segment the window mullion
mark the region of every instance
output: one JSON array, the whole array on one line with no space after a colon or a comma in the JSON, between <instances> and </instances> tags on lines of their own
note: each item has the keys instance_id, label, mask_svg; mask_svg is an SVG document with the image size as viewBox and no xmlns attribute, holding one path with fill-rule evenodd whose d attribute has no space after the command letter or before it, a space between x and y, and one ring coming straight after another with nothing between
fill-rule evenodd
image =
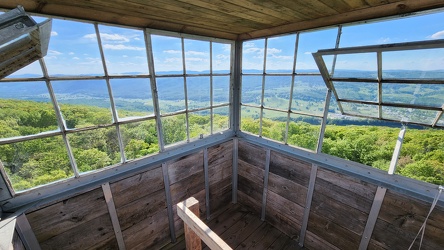
<instances>
[{"instance_id":1,"label":"window mullion","mask_svg":"<svg viewBox=\"0 0 444 250\"><path fill-rule=\"evenodd\" d=\"M74 173L74 175L77 179L80 176L76 161L74 157L73 152L68 139L67 137L66 128L66 124L64 120L59 106L56 99L48 73L46 65L44 59L39 59L39 61L45 80L49 95L53 105L56 114L57 122L62 134L62 137L66 147L71 167Z\"/></svg>"},{"instance_id":2,"label":"window mullion","mask_svg":"<svg viewBox=\"0 0 444 250\"><path fill-rule=\"evenodd\" d=\"M266 65L267 59L266 61L267 54L268 38L265 39L264 52L264 60L263 64L262 81L262 87L260 111L260 116L259 133L260 138L262 135L262 129L263 117L264 99L265 85Z\"/></svg>"},{"instance_id":3,"label":"window mullion","mask_svg":"<svg viewBox=\"0 0 444 250\"><path fill-rule=\"evenodd\" d=\"M187 142L191 141L190 140L189 123L189 113L188 104L187 85L187 78L185 56L184 39L182 36L181 40L182 52L182 59L183 67L184 79L183 77L184 85L184 92L185 104L186 126Z\"/></svg>"},{"instance_id":4,"label":"window mullion","mask_svg":"<svg viewBox=\"0 0 444 250\"><path fill-rule=\"evenodd\" d=\"M118 140L121 157L121 161L122 163L126 161L123 142L121 134L117 111L116 112L115 104L113 96L112 89L110 84L110 80L105 61L105 58L103 50L101 38L99 30L98 25L97 23L94 23L95 30L98 44L105 76L110 102L113 117L114 123L116 127L117 137Z\"/></svg>"},{"instance_id":5,"label":"window mullion","mask_svg":"<svg viewBox=\"0 0 444 250\"><path fill-rule=\"evenodd\" d=\"M287 144L288 140L288 133L289 129L290 117L292 106L293 94L294 88L294 84L296 73L296 69L297 55L299 40L299 32L296 33L295 43L294 58L293 65L293 69L291 81L290 93L289 100L289 104L288 108L286 125L285 132L284 143Z\"/></svg>"},{"instance_id":6,"label":"window mullion","mask_svg":"<svg viewBox=\"0 0 444 250\"><path fill-rule=\"evenodd\" d=\"M213 54L212 52L213 44L210 40L210 108L210 133L212 136L213 132L213 70L212 59Z\"/></svg>"}]
</instances>

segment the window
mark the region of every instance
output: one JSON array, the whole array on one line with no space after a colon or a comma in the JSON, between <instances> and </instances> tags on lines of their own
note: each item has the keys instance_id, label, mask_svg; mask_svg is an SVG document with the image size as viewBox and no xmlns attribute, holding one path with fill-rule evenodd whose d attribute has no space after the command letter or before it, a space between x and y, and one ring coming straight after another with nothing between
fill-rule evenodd
<instances>
[{"instance_id":1,"label":"window","mask_svg":"<svg viewBox=\"0 0 444 250\"><path fill-rule=\"evenodd\" d=\"M42 60L33 63L0 81L0 158L16 192L68 178L80 177L86 173L143 157L165 150L168 145L199 139L230 128L231 93L232 41L193 38L167 33L158 34L154 31L116 27L112 26L54 19L48 53Z\"/></svg>"}]
</instances>

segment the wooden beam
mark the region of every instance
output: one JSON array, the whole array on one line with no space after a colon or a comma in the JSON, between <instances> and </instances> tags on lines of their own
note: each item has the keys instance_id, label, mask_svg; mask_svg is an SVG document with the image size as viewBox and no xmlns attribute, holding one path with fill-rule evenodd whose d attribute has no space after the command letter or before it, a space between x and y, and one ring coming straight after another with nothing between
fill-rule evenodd
<instances>
[{"instance_id":1,"label":"wooden beam","mask_svg":"<svg viewBox=\"0 0 444 250\"><path fill-rule=\"evenodd\" d=\"M109 214L113 227L116 239L117 242L120 250L124 250L126 249L119 220L118 217L112 193L109 182L102 184L102 190L104 195L108 210Z\"/></svg>"},{"instance_id":2,"label":"wooden beam","mask_svg":"<svg viewBox=\"0 0 444 250\"><path fill-rule=\"evenodd\" d=\"M19 235L23 245L28 249L39 250L41 249L40 245L35 235L27 218L25 214L20 214L16 219L16 231L17 231Z\"/></svg>"},{"instance_id":3,"label":"wooden beam","mask_svg":"<svg viewBox=\"0 0 444 250\"><path fill-rule=\"evenodd\" d=\"M199 214L199 203L193 196L184 201L177 203L177 212L179 217L184 221L185 227L185 235L186 245L188 250L194 250L201 249L201 243L200 239L202 239L209 248L215 250L227 250L232 249L215 233L203 222L199 218L195 213Z\"/></svg>"}]
</instances>

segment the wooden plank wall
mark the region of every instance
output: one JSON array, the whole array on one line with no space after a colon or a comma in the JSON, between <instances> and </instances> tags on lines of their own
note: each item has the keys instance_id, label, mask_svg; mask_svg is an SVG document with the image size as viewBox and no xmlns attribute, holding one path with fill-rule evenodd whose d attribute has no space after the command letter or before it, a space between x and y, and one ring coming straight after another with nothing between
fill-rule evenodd
<instances>
[{"instance_id":1,"label":"wooden plank wall","mask_svg":"<svg viewBox=\"0 0 444 250\"><path fill-rule=\"evenodd\" d=\"M319 167L316 175L304 245L308 249L358 249L363 235L378 186L350 176ZM271 224L291 237L297 239L300 233L312 167L310 163L271 150L270 159L265 219ZM403 195L392 190L387 190L367 249L408 249L426 217L432 204ZM239 160L238 173L239 177L238 192L239 202L260 215L264 185L265 157L267 149L239 140ZM436 206L428 221L423 242L422 249L443 249L444 242L444 208ZM418 239L412 249L418 249L419 245Z\"/></svg>"},{"instance_id":2,"label":"wooden plank wall","mask_svg":"<svg viewBox=\"0 0 444 250\"><path fill-rule=\"evenodd\" d=\"M25 213L42 249L88 249L93 248L118 249L118 244L102 188L97 188L90 191L49 204L41 206L36 210ZM171 241L165 184L161 164L147 171L109 182L111 191L124 242L126 249L157 249ZM201 218L206 218L206 196L204 172L204 150L208 150L209 187L211 214L231 203L233 141L214 146L186 156L166 162L172 205L193 196L200 201ZM175 234L178 238L183 232L183 223L176 214L176 209L174 205Z\"/></svg>"}]
</instances>

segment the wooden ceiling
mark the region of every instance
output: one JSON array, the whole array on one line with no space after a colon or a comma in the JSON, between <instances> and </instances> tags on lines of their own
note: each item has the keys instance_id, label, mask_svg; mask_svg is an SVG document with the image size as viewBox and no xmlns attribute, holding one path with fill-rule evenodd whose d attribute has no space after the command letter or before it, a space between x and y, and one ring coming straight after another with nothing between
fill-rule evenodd
<instances>
[{"instance_id":1,"label":"wooden ceiling","mask_svg":"<svg viewBox=\"0 0 444 250\"><path fill-rule=\"evenodd\" d=\"M11 9L21 4L27 12L44 14L124 25L173 31L235 40L236 39L243 40L339 24L397 15L401 15L444 7L444 0L70 0L0 0L0 8Z\"/></svg>"}]
</instances>

